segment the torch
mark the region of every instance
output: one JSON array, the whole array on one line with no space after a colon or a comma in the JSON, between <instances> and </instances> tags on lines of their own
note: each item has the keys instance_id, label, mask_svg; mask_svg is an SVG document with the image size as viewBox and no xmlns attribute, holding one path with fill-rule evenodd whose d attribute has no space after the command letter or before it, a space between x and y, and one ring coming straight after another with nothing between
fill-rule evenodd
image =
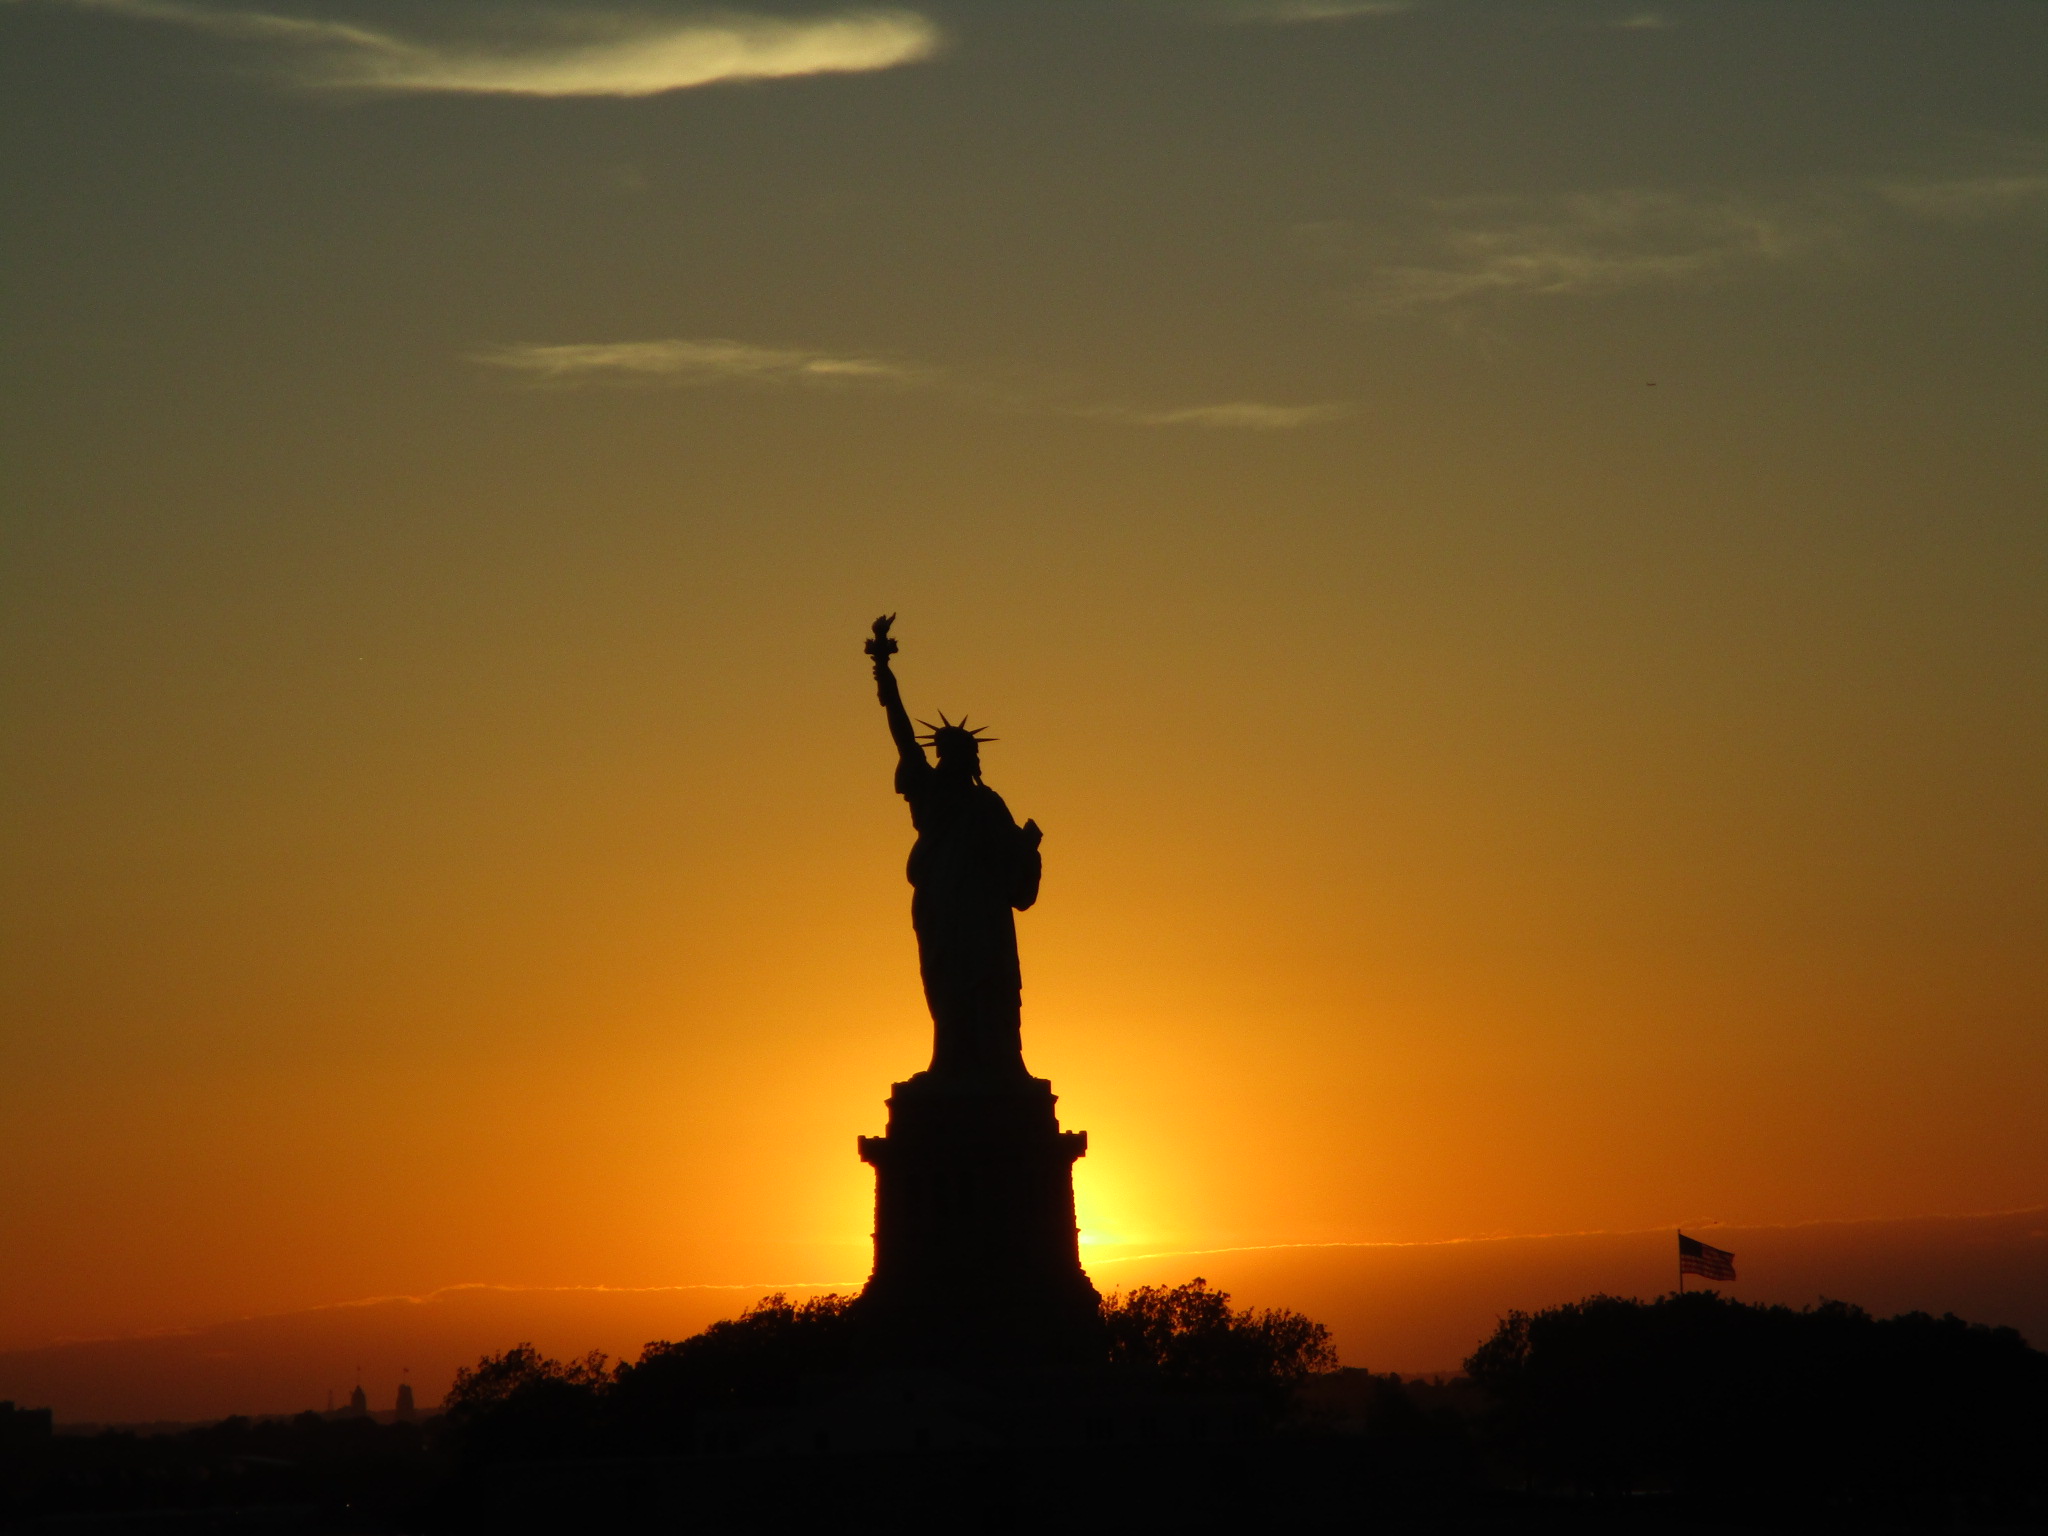
<instances>
[{"instance_id":1,"label":"torch","mask_svg":"<svg viewBox=\"0 0 2048 1536\"><path fill-rule=\"evenodd\" d=\"M865 642L864 651L873 659L877 669L886 668L889 658L899 650L898 643L890 636L889 629L896 615L892 614L876 618L872 626L872 637Z\"/></svg>"}]
</instances>

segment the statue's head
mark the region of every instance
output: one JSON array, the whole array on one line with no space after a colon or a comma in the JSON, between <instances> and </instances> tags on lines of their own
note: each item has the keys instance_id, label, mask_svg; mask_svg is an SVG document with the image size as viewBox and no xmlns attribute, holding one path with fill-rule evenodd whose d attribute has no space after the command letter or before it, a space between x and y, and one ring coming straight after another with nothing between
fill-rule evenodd
<instances>
[{"instance_id":1,"label":"statue's head","mask_svg":"<svg viewBox=\"0 0 2048 1536\"><path fill-rule=\"evenodd\" d=\"M984 740L995 740L983 736L980 728L969 728L965 717L959 722L951 722L941 713L941 725L932 727L925 721L929 734L922 739L934 748L939 770L950 773L959 773L976 780L980 778L979 747Z\"/></svg>"}]
</instances>

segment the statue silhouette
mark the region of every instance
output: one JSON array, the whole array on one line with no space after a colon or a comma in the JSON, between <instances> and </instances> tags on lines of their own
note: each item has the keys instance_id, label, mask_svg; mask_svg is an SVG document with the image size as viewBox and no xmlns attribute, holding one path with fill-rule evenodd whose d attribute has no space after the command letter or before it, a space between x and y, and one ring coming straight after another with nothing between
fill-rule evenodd
<instances>
[{"instance_id":1,"label":"statue silhouette","mask_svg":"<svg viewBox=\"0 0 2048 1536\"><path fill-rule=\"evenodd\" d=\"M899 757L894 784L908 802L917 837L907 865L922 979L935 1030L931 1067L893 1086L885 1135L858 1138L859 1156L876 1170L874 1268L858 1304L864 1348L875 1362L952 1369L1089 1369L1107 1357L1098 1295L1079 1263L1072 1185L1072 1164L1086 1152L1086 1134L1060 1130L1050 1083L1026 1072L1020 1044L1021 986L1014 913L1034 904L1040 879L1040 832L1034 821L1018 827L1001 797L980 780L980 732L944 716L922 741L904 707L889 659L897 650L888 616L876 620L866 648Z\"/></svg>"},{"instance_id":2,"label":"statue silhouette","mask_svg":"<svg viewBox=\"0 0 2048 1536\"><path fill-rule=\"evenodd\" d=\"M889 633L892 615L876 619L866 648L898 756L894 788L907 800L917 837L907 865L924 991L935 1028L931 1073L949 1079L1026 1078L1020 1037L1021 976L1013 911L1027 910L1036 900L1041 875L1040 830L1034 820L1018 827L1001 796L981 780L981 731L944 717L921 740L906 709L889 660L898 648ZM937 762L926 759L927 741Z\"/></svg>"}]
</instances>

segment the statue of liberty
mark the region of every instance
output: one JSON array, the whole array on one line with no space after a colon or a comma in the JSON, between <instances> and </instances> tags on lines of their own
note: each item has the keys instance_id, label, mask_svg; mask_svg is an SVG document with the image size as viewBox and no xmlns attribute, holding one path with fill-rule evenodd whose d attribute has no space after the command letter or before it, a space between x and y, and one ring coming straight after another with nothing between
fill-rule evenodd
<instances>
[{"instance_id":1,"label":"statue of liberty","mask_svg":"<svg viewBox=\"0 0 2048 1536\"><path fill-rule=\"evenodd\" d=\"M1028 909L1036 899L1041 874L1040 831L1034 820L1018 827L1002 798L980 778L981 730L945 719L920 738L902 701L889 659L899 647L889 635L893 615L876 619L866 648L898 756L894 788L907 800L917 837L907 867L924 990L935 1028L931 1076L950 1081L1026 1081L1020 1038L1021 977L1013 912Z\"/></svg>"}]
</instances>

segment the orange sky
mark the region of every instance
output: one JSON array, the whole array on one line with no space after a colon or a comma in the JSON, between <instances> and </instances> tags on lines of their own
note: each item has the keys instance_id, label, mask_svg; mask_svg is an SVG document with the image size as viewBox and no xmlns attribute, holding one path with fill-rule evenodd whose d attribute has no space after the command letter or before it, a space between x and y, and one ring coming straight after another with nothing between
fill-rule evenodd
<instances>
[{"instance_id":1,"label":"orange sky","mask_svg":"<svg viewBox=\"0 0 2048 1536\"><path fill-rule=\"evenodd\" d=\"M503 6L313 3L276 10L417 38L406 80L378 80L341 32L284 47L226 5L156 10L48 2L2 7L10 200L5 584L7 757L0 1058L0 1348L466 1285L636 1287L859 1278L872 1180L852 1148L928 1050L901 870L909 833L859 644L875 612L897 610L908 701L992 724L989 781L1046 830L1044 897L1022 921L1028 1060L1091 1140L1076 1186L1090 1254L1988 1213L2048 1200L2043 447L2048 24L2037 7L1452 5L1309 20L1283 5L929 6L872 34L750 31L750 82L677 76L697 13L651 6L616 53L574 59Z\"/></svg>"},{"instance_id":2,"label":"orange sky","mask_svg":"<svg viewBox=\"0 0 2048 1536\"><path fill-rule=\"evenodd\" d=\"M472 1285L235 1319L199 1327L0 1352L0 1396L52 1405L66 1423L188 1421L341 1403L360 1380L374 1409L391 1409L400 1380L410 1382L421 1405L438 1401L458 1368L521 1339L558 1358L579 1358L592 1350L634 1359L649 1340L680 1338L758 1298L759 1286L539 1287ZM1536 1309L1592 1293L1655 1295L1674 1284L1675 1243L1669 1229L1393 1244L1298 1245L1191 1252L1167 1250L1090 1262L1103 1291L1205 1277L1242 1307L1283 1306L1305 1311L1330 1326L1345 1364L1412 1374L1454 1370L1507 1308ZM1911 1221L1826 1222L1762 1228L1712 1227L1703 1231L1735 1252L1740 1278L1724 1288L1745 1300L1798 1306L1847 1292L1881 1316L1916 1308L2005 1318L2035 1338L2048 1336L2048 1209L1998 1215Z\"/></svg>"}]
</instances>

